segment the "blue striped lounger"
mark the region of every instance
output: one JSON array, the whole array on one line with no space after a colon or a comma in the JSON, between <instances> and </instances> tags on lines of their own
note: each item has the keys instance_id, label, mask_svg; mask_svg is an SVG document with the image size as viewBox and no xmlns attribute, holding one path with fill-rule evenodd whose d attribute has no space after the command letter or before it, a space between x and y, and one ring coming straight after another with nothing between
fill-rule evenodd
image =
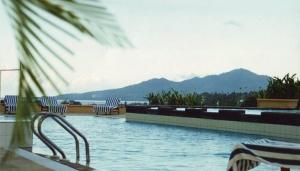
<instances>
[{"instance_id":1,"label":"blue striped lounger","mask_svg":"<svg viewBox=\"0 0 300 171\"><path fill-rule=\"evenodd\" d=\"M107 99L105 104L97 105L94 107L94 110L98 116L99 113L111 114L113 111L118 109L120 102L121 102L119 98L109 98Z\"/></svg>"},{"instance_id":2,"label":"blue striped lounger","mask_svg":"<svg viewBox=\"0 0 300 171\"><path fill-rule=\"evenodd\" d=\"M16 113L17 110L18 96L10 95L8 95L4 97L5 113Z\"/></svg>"},{"instance_id":3,"label":"blue striped lounger","mask_svg":"<svg viewBox=\"0 0 300 171\"><path fill-rule=\"evenodd\" d=\"M57 99L55 97L51 96L46 96L48 97L43 97L40 99L42 107L47 109L48 112L55 113L62 113L60 114L66 113L67 109L67 107L63 105L58 104Z\"/></svg>"},{"instance_id":4,"label":"blue striped lounger","mask_svg":"<svg viewBox=\"0 0 300 171\"><path fill-rule=\"evenodd\" d=\"M230 157L227 168L227 171L247 171L257 166L261 163L264 163L277 166L281 168L281 170L288 170L291 168L300 169L300 144L284 142L280 141L274 141L266 139L263 139L245 143L237 144L231 154Z\"/></svg>"}]
</instances>

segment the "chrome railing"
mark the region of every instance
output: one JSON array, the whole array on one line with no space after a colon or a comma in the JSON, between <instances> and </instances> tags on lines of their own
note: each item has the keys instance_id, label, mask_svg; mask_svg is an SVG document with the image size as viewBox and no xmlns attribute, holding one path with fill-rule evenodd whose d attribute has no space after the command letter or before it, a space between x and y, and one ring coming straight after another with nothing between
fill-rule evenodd
<instances>
[{"instance_id":1,"label":"chrome railing","mask_svg":"<svg viewBox=\"0 0 300 171\"><path fill-rule=\"evenodd\" d=\"M85 144L86 164L88 166L90 162L90 159L89 144L85 136L79 131L74 127L60 115L51 113L39 113L33 116L31 123L31 128L35 136L36 136L51 150L52 154L52 158L57 159L59 159L58 153L61 155L62 159L67 160L66 156L63 150L59 147L44 134L42 130L42 125L44 121L48 118L51 118L74 138L75 142L76 150L76 163L79 163L80 157L80 150L78 136L82 138Z\"/></svg>"}]
</instances>

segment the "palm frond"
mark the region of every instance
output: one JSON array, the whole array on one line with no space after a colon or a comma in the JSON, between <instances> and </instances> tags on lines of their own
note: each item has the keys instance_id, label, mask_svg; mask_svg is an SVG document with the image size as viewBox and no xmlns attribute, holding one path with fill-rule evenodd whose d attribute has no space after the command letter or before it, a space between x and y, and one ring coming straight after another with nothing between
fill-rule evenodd
<instances>
[{"instance_id":1,"label":"palm frond","mask_svg":"<svg viewBox=\"0 0 300 171\"><path fill-rule=\"evenodd\" d=\"M129 41L111 13L97 0L2 0L12 26L16 40L20 67L19 87L18 92L21 99L18 103L17 118L14 134L11 145L14 149L17 144L22 144L24 139L22 135L24 135L24 131L30 128L23 122L18 122L21 120L27 120L31 118L31 115L34 111L34 106L31 100L38 94L46 96L47 92L37 78L41 78L46 80L51 84L53 88L59 92L56 81L50 76L49 72L57 76L61 82L66 83L66 81L55 66L51 62L52 58L57 60L70 69L73 69L57 50L58 49L73 55L73 51L58 38L53 32L59 32L70 39L78 40L81 34L87 35L96 40L102 45L126 47L131 46Z\"/></svg>"}]
</instances>

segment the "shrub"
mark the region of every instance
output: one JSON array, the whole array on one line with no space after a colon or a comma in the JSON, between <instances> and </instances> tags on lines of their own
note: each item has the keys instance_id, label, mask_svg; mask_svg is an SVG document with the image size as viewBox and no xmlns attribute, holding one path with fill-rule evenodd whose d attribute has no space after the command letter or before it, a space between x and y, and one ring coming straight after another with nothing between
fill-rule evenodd
<instances>
[{"instance_id":1,"label":"shrub","mask_svg":"<svg viewBox=\"0 0 300 171\"><path fill-rule=\"evenodd\" d=\"M294 74L291 76L288 74L281 79L277 77L274 77L269 80L267 88L265 91L265 98L270 98L277 99L275 98L282 99L299 99L300 97L300 81L296 78L296 74Z\"/></svg>"},{"instance_id":2,"label":"shrub","mask_svg":"<svg viewBox=\"0 0 300 171\"><path fill-rule=\"evenodd\" d=\"M172 89L168 91L163 91L159 93L150 93L145 97L149 102L150 105L186 105L191 107L194 106L242 106L241 102L245 101L244 98L246 98L251 95L251 96L255 96L253 94L257 95L257 93L256 92L244 93L226 93L228 94L222 93L200 93L202 94L196 93L181 93L173 89ZM245 103L246 107L249 103ZM255 102L256 100L256 95L255 97ZM253 103L250 105L253 106Z\"/></svg>"}]
</instances>

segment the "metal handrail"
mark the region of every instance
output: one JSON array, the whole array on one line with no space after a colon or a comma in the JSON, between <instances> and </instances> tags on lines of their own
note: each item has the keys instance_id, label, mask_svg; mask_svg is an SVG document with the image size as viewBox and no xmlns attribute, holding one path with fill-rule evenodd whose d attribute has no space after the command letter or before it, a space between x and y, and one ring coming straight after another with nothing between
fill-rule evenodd
<instances>
[{"instance_id":1,"label":"metal handrail","mask_svg":"<svg viewBox=\"0 0 300 171\"><path fill-rule=\"evenodd\" d=\"M80 152L79 145L79 141L76 135L77 134L75 134L65 125L59 120L58 119L54 117L53 119L68 132L72 135L75 141L76 151L76 163L78 163L80 159Z\"/></svg>"},{"instance_id":2,"label":"metal handrail","mask_svg":"<svg viewBox=\"0 0 300 171\"><path fill-rule=\"evenodd\" d=\"M34 116L31 121L31 128L35 136L36 136L49 148L52 152L53 156L57 156L56 150L52 147L52 145L47 142L48 141L44 139L39 133L40 132L37 132L35 128L35 124L36 120L42 115L38 115L38 114Z\"/></svg>"},{"instance_id":3,"label":"metal handrail","mask_svg":"<svg viewBox=\"0 0 300 171\"><path fill-rule=\"evenodd\" d=\"M40 120L39 118L38 127L38 131L41 136L55 149L60 153L63 159L66 159L66 156L63 150L60 148L45 135L42 131L41 127L43 122L47 117L45 116L41 116Z\"/></svg>"},{"instance_id":4,"label":"metal handrail","mask_svg":"<svg viewBox=\"0 0 300 171\"><path fill-rule=\"evenodd\" d=\"M76 161L78 164L80 157L79 142L77 137L76 134L82 138L85 143L86 161L86 165L89 165L90 161L89 143L88 142L84 135L81 133L74 127L61 116L56 114L50 113L39 113L34 116L32 120L32 126L31 126L34 133L52 152L55 157L56 155L56 154L55 150L59 152L64 160L66 157L63 151L59 147L43 134L42 129L41 129L43 121L47 119L49 117L51 118L69 133L72 135L75 141L76 149ZM38 119L38 127L36 132L34 125L37 119Z\"/></svg>"},{"instance_id":5,"label":"metal handrail","mask_svg":"<svg viewBox=\"0 0 300 171\"><path fill-rule=\"evenodd\" d=\"M86 163L88 164L90 163L90 159L89 144L85 136L74 127L62 117L59 115L54 114L50 113L46 114L50 117L54 117L61 120L64 124L65 124L73 131L82 138L85 143L86 157Z\"/></svg>"}]
</instances>

